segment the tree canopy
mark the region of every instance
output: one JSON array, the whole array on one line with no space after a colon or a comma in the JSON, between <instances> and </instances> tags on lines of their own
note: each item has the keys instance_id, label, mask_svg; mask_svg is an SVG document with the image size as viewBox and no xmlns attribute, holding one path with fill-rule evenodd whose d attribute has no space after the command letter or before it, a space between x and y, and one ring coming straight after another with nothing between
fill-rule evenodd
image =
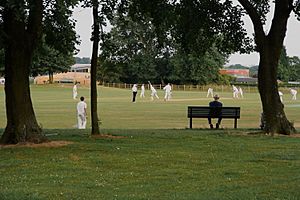
<instances>
[{"instance_id":1,"label":"tree canopy","mask_svg":"<svg viewBox=\"0 0 300 200\"><path fill-rule=\"evenodd\" d=\"M185 14L180 12L177 4L171 4L165 1L160 1L155 4L148 2L129 1L128 7L123 7L115 12L115 16L111 22L112 28L110 32L104 35L101 47L101 67L99 77L102 81L118 81L130 83L151 81L164 83L164 82L201 84L216 83L224 83L224 78L219 75L218 71L225 63L229 51L235 51L228 47L222 53L221 49L225 49L225 40L223 41L220 36L214 35L210 32L206 32L201 35L197 35L199 42L190 42L194 39L187 37L188 41L182 41L182 28L177 23L177 18ZM151 7L159 5L161 10L157 10L153 14ZM158 16L160 20L154 18ZM179 12L178 16L174 15ZM203 70L208 68L210 70Z\"/></svg>"}]
</instances>

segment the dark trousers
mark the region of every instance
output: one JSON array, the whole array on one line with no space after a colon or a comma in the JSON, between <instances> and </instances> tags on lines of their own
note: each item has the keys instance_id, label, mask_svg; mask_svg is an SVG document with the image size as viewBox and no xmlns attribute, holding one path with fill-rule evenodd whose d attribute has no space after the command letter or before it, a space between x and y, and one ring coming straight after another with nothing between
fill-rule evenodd
<instances>
[{"instance_id":1,"label":"dark trousers","mask_svg":"<svg viewBox=\"0 0 300 200\"><path fill-rule=\"evenodd\" d=\"M222 117L219 117L218 120L218 122L216 123L220 124L222 120ZM208 117L208 123L211 124L212 124L211 119L211 117Z\"/></svg>"},{"instance_id":2,"label":"dark trousers","mask_svg":"<svg viewBox=\"0 0 300 200\"><path fill-rule=\"evenodd\" d=\"M137 93L138 92L133 92L133 97L132 102L135 102L136 97Z\"/></svg>"}]
</instances>

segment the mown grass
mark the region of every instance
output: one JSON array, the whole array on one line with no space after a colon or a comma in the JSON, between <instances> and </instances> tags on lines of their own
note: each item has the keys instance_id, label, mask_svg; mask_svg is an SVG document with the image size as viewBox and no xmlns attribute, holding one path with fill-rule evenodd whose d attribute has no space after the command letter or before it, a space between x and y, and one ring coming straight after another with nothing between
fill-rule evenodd
<instances>
[{"instance_id":1,"label":"mown grass","mask_svg":"<svg viewBox=\"0 0 300 200\"><path fill-rule=\"evenodd\" d=\"M98 90L99 97L98 102L98 109L101 122L101 127L107 129L163 129L178 128L180 129L188 127L187 110L187 105L207 105L212 99L206 97L206 92L194 91L173 91L173 99L169 102L163 102L163 92L159 90L159 95L161 99L151 102L149 89L146 92L146 99L137 98L137 103L131 103L131 89L123 89L99 87ZM33 103L38 121L42 127L47 129L60 128L68 129L76 127L76 105L77 101L72 99L72 85L31 85ZM261 111L261 105L258 93L248 93L245 88L245 99L234 100L231 93L227 92L217 91L221 97L224 106L241 106L241 118L238 122L238 128L259 128L259 119ZM299 118L300 108L300 100L292 101L288 91L284 91L284 96L285 110L288 117L294 123L297 128L300 128L300 122ZM6 121L5 113L4 92L2 87L0 93L0 104L3 104L0 108L0 127L5 127ZM208 128L207 119L194 119L194 128ZM79 96L85 96L87 100L88 106L90 108L89 88L78 87ZM222 123L222 128L233 128L233 119L225 119ZM90 117L88 120L88 126L90 126Z\"/></svg>"},{"instance_id":2,"label":"mown grass","mask_svg":"<svg viewBox=\"0 0 300 200\"><path fill-rule=\"evenodd\" d=\"M24 147L12 148L1 148L0 175L0 199L6 200L19 199L134 199L289 199L299 199L300 195L299 187L300 183L300 138L280 137L272 137L263 135L245 134L245 132L254 132L256 131L243 129L237 130L160 130L118 129L101 130L106 134L124 136L124 138L90 138L88 130L45 130L51 140L68 140L74 143L64 147L51 148L47 147L33 148Z\"/></svg>"},{"instance_id":3,"label":"mown grass","mask_svg":"<svg viewBox=\"0 0 300 200\"><path fill-rule=\"evenodd\" d=\"M207 105L211 99L206 97L206 92L184 91L174 91L172 101L165 103L162 99L151 102L149 98L149 90L146 99L138 99L137 103L131 103L131 90L99 87L99 115L101 119L101 133L122 136L125 138L90 138L90 129L84 130L71 129L76 125L76 102L72 98L72 85L40 86L33 85L31 89L33 102L37 117L49 139L53 141L60 140L72 141L72 144L62 147L41 147L37 148L19 147L0 147L0 199L6 200L91 199L204 199L300 199L300 138L282 137L273 137L256 134L261 110L258 93L245 93L245 99L233 100L230 92L219 92L222 102L227 106L241 106L241 118L238 122L239 129L233 130L233 120L222 120L222 130L209 130L205 119L194 119L194 127L199 129L190 130L185 129L188 125L186 110L188 105ZM289 95L284 94L285 110L289 119L294 121L296 128L300 127L299 115L300 107L299 100L291 102ZM0 109L0 127L4 128L6 122L3 90L0 90L0 101L3 105ZM89 88L79 87L79 95L87 96L87 102L89 106ZM158 96L163 97L161 90Z\"/></svg>"}]
</instances>

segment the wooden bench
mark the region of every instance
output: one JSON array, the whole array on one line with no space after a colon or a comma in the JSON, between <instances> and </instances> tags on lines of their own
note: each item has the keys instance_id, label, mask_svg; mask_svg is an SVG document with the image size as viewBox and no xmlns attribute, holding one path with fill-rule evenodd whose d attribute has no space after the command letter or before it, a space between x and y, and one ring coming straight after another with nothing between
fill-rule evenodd
<instances>
[{"instance_id":1,"label":"wooden bench","mask_svg":"<svg viewBox=\"0 0 300 200\"><path fill-rule=\"evenodd\" d=\"M188 118L190 118L190 127L192 130L192 119L195 118L207 118L211 115L210 114L211 107L207 106L188 106ZM237 128L237 119L240 119L240 107L222 107L221 114L222 119L229 118L235 119L234 120L234 128ZM211 118L218 118L218 116L211 116Z\"/></svg>"}]
</instances>

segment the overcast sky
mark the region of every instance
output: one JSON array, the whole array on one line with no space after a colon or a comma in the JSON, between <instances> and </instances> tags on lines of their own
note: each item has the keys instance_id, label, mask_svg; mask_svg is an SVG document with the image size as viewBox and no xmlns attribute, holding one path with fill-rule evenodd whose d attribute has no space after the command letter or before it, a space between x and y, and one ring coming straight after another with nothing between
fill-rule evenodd
<instances>
[{"instance_id":1,"label":"overcast sky","mask_svg":"<svg viewBox=\"0 0 300 200\"><path fill-rule=\"evenodd\" d=\"M86 8L79 8L74 10L74 18L77 20L76 29L77 34L80 35L81 45L77 47L80 51L77 56L82 57L90 57L92 49L92 44L90 40L92 21L91 9ZM288 25L287 34L284 43L287 49L288 56L296 56L300 57L300 22L297 21L293 14L292 14L289 20ZM259 57L257 53L253 53L248 55L248 54L244 55L236 54L230 56L229 61L226 65L236 64L240 64L248 66L257 65L258 63ZM248 34L252 35L253 31L253 27L250 21L246 16L245 21L245 27L248 33Z\"/></svg>"}]
</instances>

